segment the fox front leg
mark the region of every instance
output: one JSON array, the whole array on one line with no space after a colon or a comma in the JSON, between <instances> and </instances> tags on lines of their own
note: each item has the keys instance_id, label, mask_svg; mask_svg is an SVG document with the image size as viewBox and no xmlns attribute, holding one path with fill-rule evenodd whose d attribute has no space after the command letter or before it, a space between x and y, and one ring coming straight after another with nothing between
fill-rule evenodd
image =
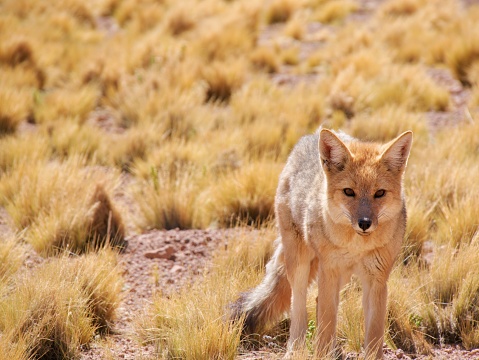
<instances>
[{"instance_id":1,"label":"fox front leg","mask_svg":"<svg viewBox=\"0 0 479 360\"><path fill-rule=\"evenodd\" d=\"M377 279L369 279L363 282L363 304L365 319L365 330L366 328L365 340L366 358L370 358L383 359L383 343L386 313L387 293L387 286L386 281L381 281Z\"/></svg>"},{"instance_id":2,"label":"fox front leg","mask_svg":"<svg viewBox=\"0 0 479 360\"><path fill-rule=\"evenodd\" d=\"M339 274L335 271L327 270L321 267L320 264L318 272L318 287L317 310L317 339L316 348L317 356L322 357L328 356L332 354L335 348L336 329L337 319L337 314L339 302L340 278Z\"/></svg>"}]
</instances>

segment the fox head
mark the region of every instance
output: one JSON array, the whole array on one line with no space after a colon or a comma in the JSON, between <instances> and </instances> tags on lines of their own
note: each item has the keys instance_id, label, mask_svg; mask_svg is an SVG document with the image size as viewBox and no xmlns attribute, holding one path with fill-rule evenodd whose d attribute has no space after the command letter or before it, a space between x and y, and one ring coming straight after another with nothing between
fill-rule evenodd
<instances>
[{"instance_id":1,"label":"fox head","mask_svg":"<svg viewBox=\"0 0 479 360\"><path fill-rule=\"evenodd\" d=\"M333 222L339 224L350 225L359 235L368 236L378 228L383 223L395 218L404 208L403 198L402 181L412 143L412 132L408 131L386 144L369 143L360 141L343 135L339 135L327 129L322 129L319 138L319 150L322 166L326 179L327 193L326 208Z\"/></svg>"}]
</instances>

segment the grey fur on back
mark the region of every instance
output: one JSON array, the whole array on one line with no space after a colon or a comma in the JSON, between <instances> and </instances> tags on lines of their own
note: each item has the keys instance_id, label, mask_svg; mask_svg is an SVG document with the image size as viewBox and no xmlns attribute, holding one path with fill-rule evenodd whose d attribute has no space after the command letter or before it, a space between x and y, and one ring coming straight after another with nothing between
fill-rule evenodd
<instances>
[{"instance_id":1,"label":"grey fur on back","mask_svg":"<svg viewBox=\"0 0 479 360\"><path fill-rule=\"evenodd\" d=\"M304 220L309 207L310 211L316 212L320 210L320 198L316 195L321 192L324 184L324 175L321 167L319 150L318 146L319 138L319 131L314 134L303 136L293 149L280 176L275 203L276 213L277 217L283 217L290 216L294 226L303 235Z\"/></svg>"}]
</instances>

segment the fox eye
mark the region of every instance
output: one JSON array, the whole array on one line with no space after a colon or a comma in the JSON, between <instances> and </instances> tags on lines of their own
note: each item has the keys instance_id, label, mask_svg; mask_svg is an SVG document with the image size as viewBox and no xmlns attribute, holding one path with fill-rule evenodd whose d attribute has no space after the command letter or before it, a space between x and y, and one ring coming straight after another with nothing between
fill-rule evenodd
<instances>
[{"instance_id":1,"label":"fox eye","mask_svg":"<svg viewBox=\"0 0 479 360\"><path fill-rule=\"evenodd\" d=\"M385 190L381 189L379 190L374 194L374 198L380 198L384 196L385 194Z\"/></svg>"},{"instance_id":2,"label":"fox eye","mask_svg":"<svg viewBox=\"0 0 479 360\"><path fill-rule=\"evenodd\" d=\"M349 197L353 197L355 196L355 192L350 188L347 188L343 189L344 194Z\"/></svg>"}]
</instances>

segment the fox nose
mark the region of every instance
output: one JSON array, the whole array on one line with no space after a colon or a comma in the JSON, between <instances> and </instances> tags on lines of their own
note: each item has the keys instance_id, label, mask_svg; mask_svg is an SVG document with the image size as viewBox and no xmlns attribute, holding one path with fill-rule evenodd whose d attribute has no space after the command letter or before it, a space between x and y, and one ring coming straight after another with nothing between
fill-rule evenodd
<instances>
[{"instance_id":1,"label":"fox nose","mask_svg":"<svg viewBox=\"0 0 479 360\"><path fill-rule=\"evenodd\" d=\"M370 227L372 223L371 219L365 217L358 220L358 224L360 228L364 231L365 231Z\"/></svg>"}]
</instances>

